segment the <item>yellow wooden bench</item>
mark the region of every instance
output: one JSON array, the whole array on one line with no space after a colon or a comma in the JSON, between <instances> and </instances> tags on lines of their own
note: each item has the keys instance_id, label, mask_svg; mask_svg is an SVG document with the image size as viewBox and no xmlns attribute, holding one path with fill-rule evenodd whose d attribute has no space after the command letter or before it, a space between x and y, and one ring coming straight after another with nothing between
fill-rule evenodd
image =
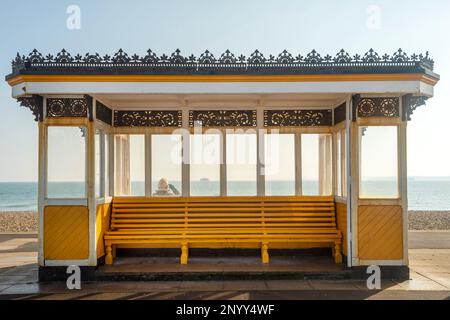
<instances>
[{"instance_id":1,"label":"yellow wooden bench","mask_svg":"<svg viewBox=\"0 0 450 320\"><path fill-rule=\"evenodd\" d=\"M342 236L336 225L335 204L332 197L225 197L178 198L114 198L112 207L111 228L105 235L106 264L113 264L116 248L181 248L181 264L188 264L189 248L203 248L207 249L224 248L261 249L262 263L269 263L269 249L287 249L323 246L331 247L336 264L342 262Z\"/></svg>"}]
</instances>

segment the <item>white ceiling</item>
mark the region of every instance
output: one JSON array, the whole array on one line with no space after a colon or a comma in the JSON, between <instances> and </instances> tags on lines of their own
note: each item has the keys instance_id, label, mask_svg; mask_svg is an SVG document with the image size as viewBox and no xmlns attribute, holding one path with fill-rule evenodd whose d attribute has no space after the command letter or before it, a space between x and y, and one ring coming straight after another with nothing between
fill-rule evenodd
<instances>
[{"instance_id":1,"label":"white ceiling","mask_svg":"<svg viewBox=\"0 0 450 320\"><path fill-rule=\"evenodd\" d=\"M237 108L235 109L244 108L270 107L297 108L301 107L318 108L328 108L337 106L346 101L348 95L342 94L260 94L207 94L187 95L165 94L98 94L93 96L110 107L117 110L124 109L140 109L163 108Z\"/></svg>"}]
</instances>

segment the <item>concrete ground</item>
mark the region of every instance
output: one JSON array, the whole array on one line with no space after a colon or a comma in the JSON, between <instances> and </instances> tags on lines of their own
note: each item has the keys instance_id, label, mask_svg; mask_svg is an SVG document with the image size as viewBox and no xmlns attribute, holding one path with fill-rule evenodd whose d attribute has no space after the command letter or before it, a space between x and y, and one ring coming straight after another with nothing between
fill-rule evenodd
<instances>
[{"instance_id":1,"label":"concrete ground","mask_svg":"<svg viewBox=\"0 0 450 320\"><path fill-rule=\"evenodd\" d=\"M382 281L382 290L368 291L365 281L357 280L282 280L260 281L199 281L191 282L185 281L165 282L111 282L83 283L80 291L68 291L63 283L37 283L36 246L37 242L35 234L0 234L0 299L35 299L39 300L76 299L101 300L106 299L192 299L224 299L233 300L268 299L272 300L283 299L450 299L450 231L434 231L428 232L410 231L410 258L411 280L401 282L389 281Z\"/></svg>"}]
</instances>

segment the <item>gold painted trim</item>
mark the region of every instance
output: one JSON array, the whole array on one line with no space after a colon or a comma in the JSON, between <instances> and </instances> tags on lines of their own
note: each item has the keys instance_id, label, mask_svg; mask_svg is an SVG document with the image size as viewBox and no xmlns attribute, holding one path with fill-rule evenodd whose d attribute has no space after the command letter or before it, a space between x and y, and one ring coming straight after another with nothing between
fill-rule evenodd
<instances>
[{"instance_id":1,"label":"gold painted trim","mask_svg":"<svg viewBox=\"0 0 450 320\"><path fill-rule=\"evenodd\" d=\"M363 81L422 81L433 86L440 80L424 74L337 74L335 75L18 75L8 80L9 85L12 86L27 82L334 82Z\"/></svg>"}]
</instances>

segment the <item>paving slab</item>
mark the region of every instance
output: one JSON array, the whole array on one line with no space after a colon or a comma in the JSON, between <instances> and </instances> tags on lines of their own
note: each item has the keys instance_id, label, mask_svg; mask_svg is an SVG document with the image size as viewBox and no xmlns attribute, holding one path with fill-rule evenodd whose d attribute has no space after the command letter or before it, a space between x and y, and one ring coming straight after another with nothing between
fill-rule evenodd
<instances>
[{"instance_id":1,"label":"paving slab","mask_svg":"<svg viewBox=\"0 0 450 320\"><path fill-rule=\"evenodd\" d=\"M409 249L450 249L450 230L446 231L409 231Z\"/></svg>"}]
</instances>

